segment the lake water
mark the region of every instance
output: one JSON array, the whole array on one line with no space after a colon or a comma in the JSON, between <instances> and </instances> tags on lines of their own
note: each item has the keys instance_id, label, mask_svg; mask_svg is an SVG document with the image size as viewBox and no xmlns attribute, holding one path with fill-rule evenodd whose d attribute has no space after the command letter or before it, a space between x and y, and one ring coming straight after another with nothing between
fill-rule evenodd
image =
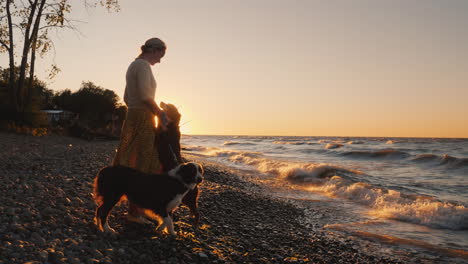
<instances>
[{"instance_id":1,"label":"lake water","mask_svg":"<svg viewBox=\"0 0 468 264\"><path fill-rule=\"evenodd\" d=\"M328 137L234 136L183 136L182 143L184 152L240 170L249 175L253 180L270 187L274 194L280 197L310 201L312 208L317 201L327 204L336 211L337 217L327 223L322 221L324 228L398 244L412 245L423 250L468 257L468 175L468 139L418 138L376 138Z\"/></svg>"}]
</instances>

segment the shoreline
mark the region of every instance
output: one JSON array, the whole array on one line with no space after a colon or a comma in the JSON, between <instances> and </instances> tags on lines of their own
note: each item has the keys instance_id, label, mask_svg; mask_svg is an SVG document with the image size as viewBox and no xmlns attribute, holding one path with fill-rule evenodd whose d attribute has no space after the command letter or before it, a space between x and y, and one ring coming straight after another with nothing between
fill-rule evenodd
<instances>
[{"instance_id":1,"label":"shoreline","mask_svg":"<svg viewBox=\"0 0 468 264\"><path fill-rule=\"evenodd\" d=\"M40 137L0 133L0 148L5 149L0 159L0 169L3 173L0 195L3 202L0 207L1 217L3 224L0 228L1 245L0 263L187 263L385 263L434 263L412 257L408 253L401 256L372 254L349 239L341 240L307 224L305 210L293 202L273 197L267 194L262 186L244 179L221 165L199 160L205 167L205 180L202 184L199 205L202 216L199 229L194 228L187 208L180 208L176 213L175 227L178 234L175 238L155 232L155 225L140 225L129 223L125 220L126 205L116 206L109 217L110 225L120 234L114 237L98 233L92 221L95 207L92 197L92 184L95 174L112 160L118 141L89 141L54 135Z\"/></svg>"}]
</instances>

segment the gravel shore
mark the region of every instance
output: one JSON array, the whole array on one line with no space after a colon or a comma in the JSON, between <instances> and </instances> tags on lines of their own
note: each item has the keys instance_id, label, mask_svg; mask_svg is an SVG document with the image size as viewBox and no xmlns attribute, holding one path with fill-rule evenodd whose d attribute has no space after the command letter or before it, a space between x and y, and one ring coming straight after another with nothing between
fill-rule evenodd
<instances>
[{"instance_id":1,"label":"gravel shore","mask_svg":"<svg viewBox=\"0 0 468 264\"><path fill-rule=\"evenodd\" d=\"M157 233L154 226L128 223L125 219L127 205L116 206L109 217L111 226L120 234L113 236L98 233L92 221L95 207L92 197L92 182L99 169L111 163L118 141L89 141L52 135L40 137L0 133L0 169L2 180L0 187L0 220L0 263L182 263L377 263L400 263L402 259L391 256L385 257L365 253L351 244L333 239L303 223L304 211L292 203L270 197L263 192L261 186L245 181L225 168L212 164L204 163L206 172L199 201L202 217L199 229L193 227L188 209L180 208L176 214L176 237Z\"/></svg>"}]
</instances>

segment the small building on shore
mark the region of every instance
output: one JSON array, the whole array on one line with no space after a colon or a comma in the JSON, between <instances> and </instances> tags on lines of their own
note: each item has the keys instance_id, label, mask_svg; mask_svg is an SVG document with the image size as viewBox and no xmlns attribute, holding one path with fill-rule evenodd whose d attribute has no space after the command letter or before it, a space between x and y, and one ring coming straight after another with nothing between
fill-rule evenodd
<instances>
[{"instance_id":1,"label":"small building on shore","mask_svg":"<svg viewBox=\"0 0 468 264\"><path fill-rule=\"evenodd\" d=\"M61 121L67 121L72 119L77 115L72 112L64 110L42 110L40 111L47 114L47 116L49 124L55 124Z\"/></svg>"}]
</instances>

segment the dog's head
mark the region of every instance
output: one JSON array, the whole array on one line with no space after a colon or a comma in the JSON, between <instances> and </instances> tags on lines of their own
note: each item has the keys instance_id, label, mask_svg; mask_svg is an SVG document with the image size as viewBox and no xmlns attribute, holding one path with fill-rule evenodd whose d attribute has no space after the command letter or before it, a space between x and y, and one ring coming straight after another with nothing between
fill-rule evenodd
<instances>
[{"instance_id":1,"label":"dog's head","mask_svg":"<svg viewBox=\"0 0 468 264\"><path fill-rule=\"evenodd\" d=\"M165 112L167 116L171 121L173 123L178 126L180 122L181 116L181 115L176 107L172 104L167 104L163 102L161 102L160 105L161 109Z\"/></svg>"},{"instance_id":2,"label":"dog's head","mask_svg":"<svg viewBox=\"0 0 468 264\"><path fill-rule=\"evenodd\" d=\"M177 178L182 181L185 185L191 189L195 188L196 186L197 185L203 181L204 170L201 164L190 162L188 163L184 163L179 165L175 168L169 171L169 175L170 175Z\"/></svg>"}]
</instances>

